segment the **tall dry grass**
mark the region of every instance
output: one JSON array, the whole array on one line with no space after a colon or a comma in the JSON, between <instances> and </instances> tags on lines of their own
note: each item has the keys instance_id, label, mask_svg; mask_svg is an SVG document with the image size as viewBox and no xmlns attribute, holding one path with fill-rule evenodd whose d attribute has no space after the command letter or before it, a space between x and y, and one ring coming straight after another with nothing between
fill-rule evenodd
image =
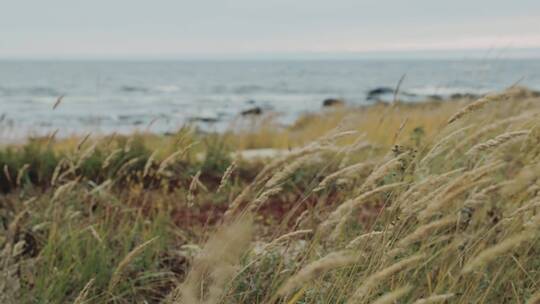
<instances>
[{"instance_id":1,"label":"tall dry grass","mask_svg":"<svg viewBox=\"0 0 540 304\"><path fill-rule=\"evenodd\" d=\"M461 101L409 105L400 103L334 111L305 117L289 128L262 128L246 134L198 135L188 128L167 139L145 134L131 137L70 139L51 143L49 150L36 143L0 152L2 195L0 202L0 299L4 303L394 303L537 303L540 280L540 203L540 136L538 120L540 97L524 89L516 88L469 103ZM300 146L276 158L268 160L246 159L232 147L292 147L294 142Z\"/></svg>"}]
</instances>

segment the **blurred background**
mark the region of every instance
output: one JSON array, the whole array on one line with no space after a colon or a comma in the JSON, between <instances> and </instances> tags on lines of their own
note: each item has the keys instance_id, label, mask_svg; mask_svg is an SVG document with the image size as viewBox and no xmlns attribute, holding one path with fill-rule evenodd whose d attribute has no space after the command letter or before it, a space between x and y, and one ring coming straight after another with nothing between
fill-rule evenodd
<instances>
[{"instance_id":1,"label":"blurred background","mask_svg":"<svg viewBox=\"0 0 540 304\"><path fill-rule=\"evenodd\" d=\"M46 2L22 1L4 4L0 16L0 134L3 140L15 140L30 135L44 135L57 130L59 135L145 131L160 133L172 132L185 123L194 123L202 130L219 132L240 126L239 120L265 113L276 113L279 123L289 124L303 113L320 110L325 100L338 100L353 106L393 100L395 87L402 78L398 99L407 102L474 96L503 89L516 83L540 90L540 1L466 1L440 2L417 0L405 2L391 1L261 1L234 0L226 1L95 1L84 3L55 0ZM51 108L60 100L56 110Z\"/></svg>"}]
</instances>

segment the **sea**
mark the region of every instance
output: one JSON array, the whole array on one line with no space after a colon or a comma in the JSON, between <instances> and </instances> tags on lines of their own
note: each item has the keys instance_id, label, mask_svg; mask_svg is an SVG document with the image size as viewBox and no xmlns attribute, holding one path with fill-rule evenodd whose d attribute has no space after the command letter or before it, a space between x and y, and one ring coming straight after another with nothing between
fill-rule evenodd
<instances>
[{"instance_id":1,"label":"sea","mask_svg":"<svg viewBox=\"0 0 540 304\"><path fill-rule=\"evenodd\" d=\"M238 121L258 118L242 116L241 112L256 108L272 115L278 124L289 125L302 114L320 112L325 98L340 98L350 105L365 105L381 100L393 100L393 93L383 94L368 99L369 91L379 88L400 88L397 98L404 102L421 102L429 96L443 98L456 94L483 94L504 89L516 83L540 91L540 59L497 59L431 60L407 59L365 60L289 61L132 61L0 61L0 140L8 141L30 136L45 136L54 132L60 136L141 132L164 133L173 132L188 123L208 132L224 132L238 127Z\"/></svg>"}]
</instances>

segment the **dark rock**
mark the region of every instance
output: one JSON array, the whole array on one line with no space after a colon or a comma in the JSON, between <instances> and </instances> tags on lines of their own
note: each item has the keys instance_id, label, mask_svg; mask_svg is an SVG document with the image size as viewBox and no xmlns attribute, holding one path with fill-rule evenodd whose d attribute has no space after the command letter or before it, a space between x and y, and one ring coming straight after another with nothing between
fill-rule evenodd
<instances>
[{"instance_id":1,"label":"dark rock","mask_svg":"<svg viewBox=\"0 0 540 304\"><path fill-rule=\"evenodd\" d=\"M219 119L218 118L210 117L194 117L189 120L194 121L196 121L208 123L214 123L219 121Z\"/></svg>"},{"instance_id":2,"label":"dark rock","mask_svg":"<svg viewBox=\"0 0 540 304\"><path fill-rule=\"evenodd\" d=\"M263 113L263 109L260 107L255 107L242 111L241 114L243 116L257 116L262 114Z\"/></svg>"},{"instance_id":3,"label":"dark rock","mask_svg":"<svg viewBox=\"0 0 540 304\"><path fill-rule=\"evenodd\" d=\"M479 95L474 94L470 93L457 93L450 95L450 99L475 99L479 98Z\"/></svg>"},{"instance_id":4,"label":"dark rock","mask_svg":"<svg viewBox=\"0 0 540 304\"><path fill-rule=\"evenodd\" d=\"M147 92L148 90L146 88L134 86L122 86L121 89L124 92Z\"/></svg>"},{"instance_id":5,"label":"dark rock","mask_svg":"<svg viewBox=\"0 0 540 304\"><path fill-rule=\"evenodd\" d=\"M434 95L430 95L428 96L430 100L438 101L442 101L443 99L443 97L439 95L435 95L437 94Z\"/></svg>"},{"instance_id":6,"label":"dark rock","mask_svg":"<svg viewBox=\"0 0 540 304\"><path fill-rule=\"evenodd\" d=\"M323 101L323 107L344 106L343 105L345 104L344 100L336 98L328 98Z\"/></svg>"},{"instance_id":7,"label":"dark rock","mask_svg":"<svg viewBox=\"0 0 540 304\"><path fill-rule=\"evenodd\" d=\"M367 98L368 100L377 98L380 95L390 94L394 94L394 89L389 87L377 87L377 88L370 90L367 94Z\"/></svg>"}]
</instances>

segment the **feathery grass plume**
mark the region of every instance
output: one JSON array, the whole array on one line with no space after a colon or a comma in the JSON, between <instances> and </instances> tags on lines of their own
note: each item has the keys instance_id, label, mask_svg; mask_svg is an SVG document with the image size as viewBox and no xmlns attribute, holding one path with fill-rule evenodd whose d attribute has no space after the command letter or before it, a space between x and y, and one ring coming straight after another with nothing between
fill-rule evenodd
<instances>
[{"instance_id":1,"label":"feathery grass plume","mask_svg":"<svg viewBox=\"0 0 540 304\"><path fill-rule=\"evenodd\" d=\"M372 241L374 238L378 238L383 236L385 232L383 231L371 231L373 232L366 233L359 236L355 238L348 243L345 248L348 249L353 249L357 248L364 243L368 241Z\"/></svg>"},{"instance_id":2,"label":"feathery grass plume","mask_svg":"<svg viewBox=\"0 0 540 304\"><path fill-rule=\"evenodd\" d=\"M157 239L159 237L155 237L139 245L129 252L120 262L113 273L109 282L107 291L112 294L114 288L119 282L124 272L127 267L137 256L143 252L145 248Z\"/></svg>"},{"instance_id":3,"label":"feathery grass plume","mask_svg":"<svg viewBox=\"0 0 540 304\"><path fill-rule=\"evenodd\" d=\"M268 189L277 186L288 178L296 172L300 168L307 163L313 158L313 154L309 155L306 155L298 158L273 175L267 182L264 186Z\"/></svg>"},{"instance_id":4,"label":"feathery grass plume","mask_svg":"<svg viewBox=\"0 0 540 304\"><path fill-rule=\"evenodd\" d=\"M291 152L284 156L276 159L267 165L257 174L252 183L247 186L233 201L228 207L224 215L225 222L231 219L238 209L249 197L253 193L254 193L269 176L272 172L278 168L299 158L325 150L325 147L321 146L316 142L297 151Z\"/></svg>"},{"instance_id":5,"label":"feathery grass plume","mask_svg":"<svg viewBox=\"0 0 540 304\"><path fill-rule=\"evenodd\" d=\"M64 97L64 95L60 95L57 99L55 103L53 105L52 109L54 110L59 106L62 101Z\"/></svg>"},{"instance_id":6,"label":"feathery grass plume","mask_svg":"<svg viewBox=\"0 0 540 304\"><path fill-rule=\"evenodd\" d=\"M532 230L539 228L540 228L540 213L538 213L530 218L528 221L523 224L523 226L525 229Z\"/></svg>"},{"instance_id":7,"label":"feathery grass plume","mask_svg":"<svg viewBox=\"0 0 540 304\"><path fill-rule=\"evenodd\" d=\"M460 196L470 191L476 187L483 185L491 181L489 176L485 178L475 181L471 181L463 180L467 182L458 187L445 192L437 196L436 200L427 205L423 210L419 212L418 217L419 219L424 220L439 212L444 211L446 206Z\"/></svg>"},{"instance_id":8,"label":"feathery grass plume","mask_svg":"<svg viewBox=\"0 0 540 304\"><path fill-rule=\"evenodd\" d=\"M363 281L363 283L346 302L348 304L358 303L360 302L370 295L373 290L381 284L384 280L393 275L399 272L415 265L426 257L424 254L416 254L418 255L411 256L389 266L371 275Z\"/></svg>"},{"instance_id":9,"label":"feathery grass plume","mask_svg":"<svg viewBox=\"0 0 540 304\"><path fill-rule=\"evenodd\" d=\"M92 189L89 193L91 195L97 194L102 192L109 188L113 183L113 181L112 179L108 179L106 180Z\"/></svg>"},{"instance_id":10,"label":"feathery grass plume","mask_svg":"<svg viewBox=\"0 0 540 304\"><path fill-rule=\"evenodd\" d=\"M74 301L73 304L83 304L88 302L87 299L89 292L91 288L95 281L95 277L88 281L88 282L83 288L77 297Z\"/></svg>"},{"instance_id":11,"label":"feathery grass plume","mask_svg":"<svg viewBox=\"0 0 540 304\"><path fill-rule=\"evenodd\" d=\"M352 155L358 155L361 151L375 147L372 143L365 141L362 136L361 138L362 140L347 147L345 149L343 157L339 164L338 168L342 169L342 168L346 167L349 162L351 154Z\"/></svg>"},{"instance_id":12,"label":"feathery grass plume","mask_svg":"<svg viewBox=\"0 0 540 304\"><path fill-rule=\"evenodd\" d=\"M364 193L355 198L350 199L343 203L331 213L324 222L319 225L322 232L326 231L339 222L347 220L346 216L353 210L358 207L365 202L365 200L372 196L382 192L391 190L395 188L407 184L403 182L399 182L378 187L370 191Z\"/></svg>"},{"instance_id":13,"label":"feathery grass plume","mask_svg":"<svg viewBox=\"0 0 540 304\"><path fill-rule=\"evenodd\" d=\"M121 153L123 152L123 149L119 148L118 148L116 149L115 149L107 156L103 162L102 167L102 169L105 169L109 167L114 159Z\"/></svg>"},{"instance_id":14,"label":"feathery grass plume","mask_svg":"<svg viewBox=\"0 0 540 304\"><path fill-rule=\"evenodd\" d=\"M253 182L254 187L259 185L266 180L267 177L274 171L282 167L286 164L289 164L297 159L311 154L316 153L323 151L329 147L324 147L317 143L314 143L296 151L291 152L283 156L278 158L271 162L267 165L258 173Z\"/></svg>"},{"instance_id":15,"label":"feathery grass plume","mask_svg":"<svg viewBox=\"0 0 540 304\"><path fill-rule=\"evenodd\" d=\"M195 192L199 183L199 178L201 174L201 170L199 170L193 177L191 182L189 186L187 198L188 206L192 207L193 205L194 207L195 193Z\"/></svg>"},{"instance_id":16,"label":"feathery grass plume","mask_svg":"<svg viewBox=\"0 0 540 304\"><path fill-rule=\"evenodd\" d=\"M489 181L489 177L482 179L486 174L504 167L505 163L499 161L497 162L493 162L474 169L463 174L455 179L446 186L445 189L440 192L430 205L429 203L426 208L419 213L419 218L424 219L441 210L443 206L458 196L470 190L470 189Z\"/></svg>"},{"instance_id":17,"label":"feathery grass plume","mask_svg":"<svg viewBox=\"0 0 540 304\"><path fill-rule=\"evenodd\" d=\"M374 144L365 140L365 138L366 134L361 134L358 138L354 143L347 147L346 148L346 153L355 153L365 149L374 147Z\"/></svg>"},{"instance_id":18,"label":"feathery grass plume","mask_svg":"<svg viewBox=\"0 0 540 304\"><path fill-rule=\"evenodd\" d=\"M356 146L350 146L352 147L346 149L344 154L339 163L339 164L338 168L341 169L345 168L349 164L351 157L351 155L359 155L363 149L364 150L379 148L382 150L382 148L374 145L368 142L362 142L362 143Z\"/></svg>"},{"instance_id":19,"label":"feathery grass plume","mask_svg":"<svg viewBox=\"0 0 540 304\"><path fill-rule=\"evenodd\" d=\"M456 153L464 150L467 145L484 135L490 132L497 130L497 129L513 123L523 121L528 119L532 119L540 114L540 112L533 113L527 113L500 120L485 126L481 128L461 141L447 154L446 158L447 160Z\"/></svg>"},{"instance_id":20,"label":"feathery grass plume","mask_svg":"<svg viewBox=\"0 0 540 304\"><path fill-rule=\"evenodd\" d=\"M540 163L525 166L519 171L517 175L513 177L512 182L504 186L500 191L502 195L507 196L511 196L519 192L528 187L540 177Z\"/></svg>"},{"instance_id":21,"label":"feathery grass plume","mask_svg":"<svg viewBox=\"0 0 540 304\"><path fill-rule=\"evenodd\" d=\"M50 146L55 139L59 131L58 127L57 129L56 129L51 133L50 134L47 138L47 141L46 146Z\"/></svg>"},{"instance_id":22,"label":"feathery grass plume","mask_svg":"<svg viewBox=\"0 0 540 304\"><path fill-rule=\"evenodd\" d=\"M454 295L456 294L450 293L446 294L434 295L428 297L419 299L414 302L413 304L431 304L444 302L456 296Z\"/></svg>"},{"instance_id":23,"label":"feathery grass plume","mask_svg":"<svg viewBox=\"0 0 540 304\"><path fill-rule=\"evenodd\" d=\"M435 197L443 190L447 188L444 183L449 181L450 178L455 174L463 172L464 168L463 167L438 175L431 175L416 183L398 197L395 203L391 207L392 210L402 206L407 210L413 210L417 206L422 206Z\"/></svg>"},{"instance_id":24,"label":"feathery grass plume","mask_svg":"<svg viewBox=\"0 0 540 304\"><path fill-rule=\"evenodd\" d=\"M529 134L531 130L521 130L519 131L507 132L487 141L483 143L478 144L474 146L464 154L468 155L475 155L486 150L495 148L509 141Z\"/></svg>"},{"instance_id":25,"label":"feathery grass plume","mask_svg":"<svg viewBox=\"0 0 540 304\"><path fill-rule=\"evenodd\" d=\"M10 242L4 245L0 252L0 303L13 304L20 303L16 300L21 298L22 281L19 273L20 271L20 262L18 259L21 249L25 245L24 240L14 245Z\"/></svg>"},{"instance_id":26,"label":"feathery grass plume","mask_svg":"<svg viewBox=\"0 0 540 304\"><path fill-rule=\"evenodd\" d=\"M452 214L444 217L438 220L422 225L417 228L410 234L406 236L397 243L397 247L405 247L410 245L424 238L429 234L440 229L445 228L449 226L455 225L457 222L457 216Z\"/></svg>"},{"instance_id":27,"label":"feathery grass plume","mask_svg":"<svg viewBox=\"0 0 540 304\"><path fill-rule=\"evenodd\" d=\"M396 143L404 128L407 123L408 123L409 119L410 118L406 117L401 124L396 132L395 131L394 137L392 143L392 144L396 144Z\"/></svg>"},{"instance_id":28,"label":"feathery grass plume","mask_svg":"<svg viewBox=\"0 0 540 304\"><path fill-rule=\"evenodd\" d=\"M92 133L90 132L78 142L76 149L78 151L80 151L85 142L89 139Z\"/></svg>"},{"instance_id":29,"label":"feathery grass plume","mask_svg":"<svg viewBox=\"0 0 540 304\"><path fill-rule=\"evenodd\" d=\"M25 208L25 209L18 213L11 222L8 226L6 233L7 240L12 243L13 243L17 240L15 238L19 231L20 227L20 223L24 216L28 213L29 209L30 208Z\"/></svg>"},{"instance_id":30,"label":"feathery grass plume","mask_svg":"<svg viewBox=\"0 0 540 304\"><path fill-rule=\"evenodd\" d=\"M55 202L62 196L73 189L79 182L80 177L76 179L58 187L55 191L51 200L51 202Z\"/></svg>"},{"instance_id":31,"label":"feathery grass plume","mask_svg":"<svg viewBox=\"0 0 540 304\"><path fill-rule=\"evenodd\" d=\"M372 304L392 304L396 303L396 301L408 293L412 290L412 286L408 285L407 286L401 287L383 295L375 300Z\"/></svg>"},{"instance_id":32,"label":"feathery grass plume","mask_svg":"<svg viewBox=\"0 0 540 304\"><path fill-rule=\"evenodd\" d=\"M403 164L401 162L404 157L410 153L406 152L388 161L374 170L366 179L361 188L364 191L370 188L375 185L378 180L384 177L391 171L399 167Z\"/></svg>"},{"instance_id":33,"label":"feathery grass plume","mask_svg":"<svg viewBox=\"0 0 540 304\"><path fill-rule=\"evenodd\" d=\"M302 297L305 293L306 290L305 287L303 287L296 293L291 297L287 303L288 304L295 304L299 302Z\"/></svg>"},{"instance_id":34,"label":"feathery grass plume","mask_svg":"<svg viewBox=\"0 0 540 304\"><path fill-rule=\"evenodd\" d=\"M194 142L179 150L173 153L162 161L160 164L156 173L158 175L167 175L165 170L176 160L187 152L194 146L199 143L198 142Z\"/></svg>"},{"instance_id":35,"label":"feathery grass plume","mask_svg":"<svg viewBox=\"0 0 540 304\"><path fill-rule=\"evenodd\" d=\"M143 171L143 175L141 176L145 177L148 176L150 169L158 152L158 150L155 150L150 156L145 164Z\"/></svg>"},{"instance_id":36,"label":"feathery grass plume","mask_svg":"<svg viewBox=\"0 0 540 304\"><path fill-rule=\"evenodd\" d=\"M462 273L468 273L474 270L482 267L486 265L507 252L511 251L525 242L535 238L538 235L534 229L527 229L506 239L499 243L481 252L464 266Z\"/></svg>"},{"instance_id":37,"label":"feathery grass plume","mask_svg":"<svg viewBox=\"0 0 540 304\"><path fill-rule=\"evenodd\" d=\"M140 161L141 161L141 157L135 157L125 162L118 170L116 174L117 176L128 175L130 174L129 170L132 166Z\"/></svg>"},{"instance_id":38,"label":"feathery grass plume","mask_svg":"<svg viewBox=\"0 0 540 304\"><path fill-rule=\"evenodd\" d=\"M246 215L231 224L221 228L211 237L203 248L194 258L193 265L184 282L175 288L175 290L168 295L166 303L199 304L197 303L213 304L218 303L226 289L227 285L234 274L241 257L247 251L250 244L253 223L252 216Z\"/></svg>"},{"instance_id":39,"label":"feathery grass plume","mask_svg":"<svg viewBox=\"0 0 540 304\"><path fill-rule=\"evenodd\" d=\"M67 178L67 176L71 174L75 174L77 169L78 169L77 165L73 163L74 162L68 160L66 163L67 165L67 170L66 170L59 175L56 180L58 181L62 181Z\"/></svg>"},{"instance_id":40,"label":"feathery grass plume","mask_svg":"<svg viewBox=\"0 0 540 304\"><path fill-rule=\"evenodd\" d=\"M7 180L10 184L13 184L13 182L11 178L11 174L10 174L8 165L6 164L4 164L3 169L4 174Z\"/></svg>"},{"instance_id":41,"label":"feathery grass plume","mask_svg":"<svg viewBox=\"0 0 540 304\"><path fill-rule=\"evenodd\" d=\"M540 291L537 291L537 292L530 296L526 303L527 304L540 304Z\"/></svg>"},{"instance_id":42,"label":"feathery grass plume","mask_svg":"<svg viewBox=\"0 0 540 304\"><path fill-rule=\"evenodd\" d=\"M279 193L283 190L283 188L279 186L277 186L266 190L259 195L254 201L249 204L248 209L248 210L253 212L259 209L261 205L263 205L270 197L275 195Z\"/></svg>"},{"instance_id":43,"label":"feathery grass plume","mask_svg":"<svg viewBox=\"0 0 540 304\"><path fill-rule=\"evenodd\" d=\"M233 216L238 210L244 201L250 196L253 191L254 187L253 183L251 183L243 189L241 193L230 203L227 209L224 214L224 220L227 221L231 220Z\"/></svg>"},{"instance_id":44,"label":"feathery grass plume","mask_svg":"<svg viewBox=\"0 0 540 304\"><path fill-rule=\"evenodd\" d=\"M28 164L24 164L19 170L17 174L16 183L17 186L21 186L22 180L23 177L30 166L30 164L26 163Z\"/></svg>"},{"instance_id":45,"label":"feathery grass plume","mask_svg":"<svg viewBox=\"0 0 540 304\"><path fill-rule=\"evenodd\" d=\"M295 223L293 227L295 228L302 227L305 223L305 222L308 218L311 213L309 209L306 209L296 218Z\"/></svg>"},{"instance_id":46,"label":"feathery grass plume","mask_svg":"<svg viewBox=\"0 0 540 304\"><path fill-rule=\"evenodd\" d=\"M95 142L95 143L81 153L80 154L77 159L77 161L75 167L79 168L82 164L85 161L90 157L91 157L93 153L94 153L97 146L98 142Z\"/></svg>"},{"instance_id":47,"label":"feathery grass plume","mask_svg":"<svg viewBox=\"0 0 540 304\"><path fill-rule=\"evenodd\" d=\"M352 199L350 199L343 203L330 214L325 222L332 223L334 220L343 219L343 216L353 209L357 208L363 204L365 200L376 194L386 191L388 191L407 184L404 181L395 183L384 185L363 193L360 195ZM324 227L324 221L322 225Z\"/></svg>"},{"instance_id":48,"label":"feathery grass plume","mask_svg":"<svg viewBox=\"0 0 540 304\"><path fill-rule=\"evenodd\" d=\"M343 233L348 225L349 223L349 219L351 219L354 211L353 207L352 206L347 208L342 217L336 224L329 236L328 234L327 241L328 241L332 243L336 243L338 241L342 239L342 238L345 234ZM321 229L321 231L323 235L324 236L327 231ZM325 228L327 227L322 227Z\"/></svg>"},{"instance_id":49,"label":"feathery grass plume","mask_svg":"<svg viewBox=\"0 0 540 304\"><path fill-rule=\"evenodd\" d=\"M527 137L524 141L520 148L520 153L522 153L526 155L532 153L536 154L537 156L539 152L540 152L538 148L540 145L540 123L536 122L532 128L531 127L531 131ZM538 119L535 120L538 121Z\"/></svg>"},{"instance_id":50,"label":"feathery grass plume","mask_svg":"<svg viewBox=\"0 0 540 304\"><path fill-rule=\"evenodd\" d=\"M467 208L477 208L486 202L489 194L496 192L503 187L508 184L512 182L510 181L504 181L487 187L483 189L479 192L478 193L474 193L471 197L467 199L463 205Z\"/></svg>"},{"instance_id":51,"label":"feathery grass plume","mask_svg":"<svg viewBox=\"0 0 540 304\"><path fill-rule=\"evenodd\" d=\"M149 132L151 128L156 122L161 118L163 117L157 116L153 118L152 118L148 124L146 125L145 132Z\"/></svg>"},{"instance_id":52,"label":"feathery grass plume","mask_svg":"<svg viewBox=\"0 0 540 304\"><path fill-rule=\"evenodd\" d=\"M538 197L536 198L531 200L526 203L521 207L515 210L510 216L510 217L514 217L520 214L533 209L540 207L540 197Z\"/></svg>"},{"instance_id":53,"label":"feathery grass plume","mask_svg":"<svg viewBox=\"0 0 540 304\"><path fill-rule=\"evenodd\" d=\"M259 172L252 183L246 187L244 189L229 206L224 215L225 220L231 219L231 217L248 197L266 178L269 173L270 173L280 166L284 165L287 160L294 160L286 166L280 171L271 176L264 186L267 190L256 199L256 203L252 205L251 209L257 208L261 204L270 196L275 194L281 191L281 187L277 185L287 178L306 162L311 161L313 154L324 150L323 148L317 145L312 145L295 152L291 153L287 156L280 158L266 166Z\"/></svg>"},{"instance_id":54,"label":"feathery grass plume","mask_svg":"<svg viewBox=\"0 0 540 304\"><path fill-rule=\"evenodd\" d=\"M288 240L292 238L296 237L300 235L305 235L313 233L313 230L311 229L304 229L302 230L298 230L290 232L281 236L277 238L271 242L265 247L269 248L268 247L274 246L280 243Z\"/></svg>"},{"instance_id":55,"label":"feathery grass plume","mask_svg":"<svg viewBox=\"0 0 540 304\"><path fill-rule=\"evenodd\" d=\"M530 194L531 196L540 195L540 184L533 184L526 188L526 193Z\"/></svg>"},{"instance_id":56,"label":"feathery grass plume","mask_svg":"<svg viewBox=\"0 0 540 304\"><path fill-rule=\"evenodd\" d=\"M299 230L288 233L281 236L266 244L263 244L256 252L257 255L263 255L267 253L272 249L298 236L302 236L314 233L312 229L305 229L303 230Z\"/></svg>"},{"instance_id":57,"label":"feathery grass plume","mask_svg":"<svg viewBox=\"0 0 540 304\"><path fill-rule=\"evenodd\" d=\"M505 93L498 94L488 95L481 98L469 104L457 112L448 120L447 124L450 124L456 121L466 115L482 108L489 103L496 101L505 100L509 97L506 91Z\"/></svg>"},{"instance_id":58,"label":"feathery grass plume","mask_svg":"<svg viewBox=\"0 0 540 304\"><path fill-rule=\"evenodd\" d=\"M90 232L93 237L101 244L103 244L103 240L93 226L90 226L89 229Z\"/></svg>"},{"instance_id":59,"label":"feathery grass plume","mask_svg":"<svg viewBox=\"0 0 540 304\"><path fill-rule=\"evenodd\" d=\"M371 162L363 162L361 163L357 163L341 169L325 177L313 191L318 192L323 190L329 186L334 181L343 176L349 176L354 175L362 171L366 171L371 170L374 164Z\"/></svg>"},{"instance_id":60,"label":"feathery grass plume","mask_svg":"<svg viewBox=\"0 0 540 304\"><path fill-rule=\"evenodd\" d=\"M401 86L407 75L405 72L400 78L394 90L393 95L392 103L391 108L394 108L399 102L398 97L400 92Z\"/></svg>"},{"instance_id":61,"label":"feathery grass plume","mask_svg":"<svg viewBox=\"0 0 540 304\"><path fill-rule=\"evenodd\" d=\"M127 141L125 143L123 148L123 152L126 153L130 152L135 138L133 137L129 137Z\"/></svg>"},{"instance_id":62,"label":"feathery grass plume","mask_svg":"<svg viewBox=\"0 0 540 304\"><path fill-rule=\"evenodd\" d=\"M336 141L344 137L345 137L358 134L358 131L354 130L350 130L340 131L336 129L329 132L327 133L329 134L324 135L315 142L325 145L333 144Z\"/></svg>"},{"instance_id":63,"label":"feathery grass plume","mask_svg":"<svg viewBox=\"0 0 540 304\"><path fill-rule=\"evenodd\" d=\"M469 125L471 126L466 126L458 129L449 134L443 138L433 145L432 149L420 160L420 165L424 165L444 151L447 151L445 150L451 146L447 145L457 136L474 127L476 126L472 125ZM446 145L446 149L444 148Z\"/></svg>"},{"instance_id":64,"label":"feathery grass plume","mask_svg":"<svg viewBox=\"0 0 540 304\"><path fill-rule=\"evenodd\" d=\"M237 163L235 159L229 166L228 166L223 175L220 181L220 183L216 192L218 192L218 193L222 191L228 182L232 174L236 168L237 167Z\"/></svg>"},{"instance_id":65,"label":"feathery grass plume","mask_svg":"<svg viewBox=\"0 0 540 304\"><path fill-rule=\"evenodd\" d=\"M341 251L333 252L316 261L312 262L301 269L294 275L287 279L287 280L278 290L277 294L281 296L285 296L293 292L297 288L310 281L319 277L325 273L332 270L350 265L358 262L360 259L359 255L347 250L348 251Z\"/></svg>"}]
</instances>

